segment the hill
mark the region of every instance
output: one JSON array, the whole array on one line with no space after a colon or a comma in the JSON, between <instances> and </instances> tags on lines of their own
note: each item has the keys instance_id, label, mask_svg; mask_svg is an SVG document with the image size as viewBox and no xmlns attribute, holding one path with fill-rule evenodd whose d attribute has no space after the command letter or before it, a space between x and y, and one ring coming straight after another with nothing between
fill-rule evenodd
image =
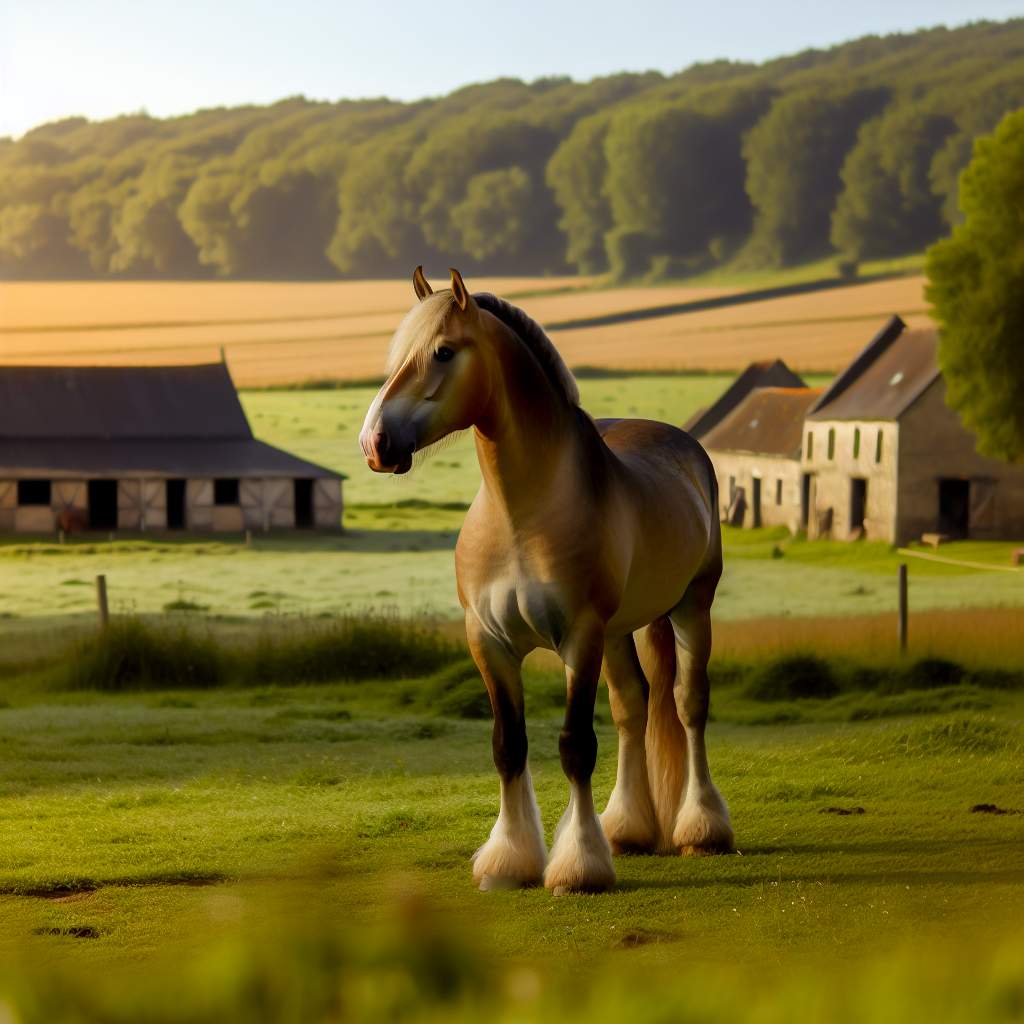
<instances>
[{"instance_id":1,"label":"hill","mask_svg":"<svg viewBox=\"0 0 1024 1024\"><path fill-rule=\"evenodd\" d=\"M957 179L977 136L992 130L1003 114L1024 104L1024 19L857 40L823 51L808 51L759 65L724 62L696 65L674 75L624 74L579 83L563 78L494 81L414 104L375 100L322 103L294 97L273 105L209 110L162 120L139 114L93 123L77 117L39 127L18 140L0 139L0 276L7 278L165 278L312 279L403 275L416 263L460 266L468 274L613 273L619 277L687 275L726 262L780 267L838 252L851 261L916 252L946 231L957 215Z\"/></svg>"}]
</instances>

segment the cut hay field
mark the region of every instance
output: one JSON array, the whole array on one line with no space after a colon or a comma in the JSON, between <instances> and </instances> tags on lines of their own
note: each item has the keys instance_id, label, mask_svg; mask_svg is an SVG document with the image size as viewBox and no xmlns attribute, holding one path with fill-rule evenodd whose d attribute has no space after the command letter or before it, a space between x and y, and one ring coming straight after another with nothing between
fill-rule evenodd
<instances>
[{"instance_id":1,"label":"cut hay field","mask_svg":"<svg viewBox=\"0 0 1024 1024\"><path fill-rule=\"evenodd\" d=\"M411 302L411 287L405 280L325 283L101 282L17 282L0 285L0 362L58 364L184 363L218 361L222 347L239 386L266 386L322 380L357 381L381 376L388 339ZM519 303L548 329L569 365L639 370L736 370L753 359L783 357L796 368L832 373L858 352L887 316L897 312L914 325L928 322L921 276L880 278L843 286L825 280L773 285L770 280L744 286L726 282L652 287L602 287L599 280L586 278L478 279L469 282L475 290L492 290Z\"/></svg>"}]
</instances>

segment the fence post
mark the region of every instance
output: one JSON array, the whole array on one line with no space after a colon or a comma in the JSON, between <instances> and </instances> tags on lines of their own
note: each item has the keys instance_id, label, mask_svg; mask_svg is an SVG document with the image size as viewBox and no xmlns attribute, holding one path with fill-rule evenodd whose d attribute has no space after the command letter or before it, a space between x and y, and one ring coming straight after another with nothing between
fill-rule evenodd
<instances>
[{"instance_id":1,"label":"fence post","mask_svg":"<svg viewBox=\"0 0 1024 1024\"><path fill-rule=\"evenodd\" d=\"M96 591L97 597L100 629L105 629L109 624L109 614L106 581L105 575L98 575L96 578Z\"/></svg>"},{"instance_id":2,"label":"fence post","mask_svg":"<svg viewBox=\"0 0 1024 1024\"><path fill-rule=\"evenodd\" d=\"M898 571L899 612L898 627L899 650L901 655L906 654L908 642L908 573L906 563L900 563Z\"/></svg>"}]
</instances>

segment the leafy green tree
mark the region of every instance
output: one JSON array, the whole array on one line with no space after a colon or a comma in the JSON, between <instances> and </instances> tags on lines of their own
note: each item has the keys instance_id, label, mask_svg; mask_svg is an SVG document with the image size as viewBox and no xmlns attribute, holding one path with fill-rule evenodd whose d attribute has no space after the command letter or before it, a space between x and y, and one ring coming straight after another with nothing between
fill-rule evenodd
<instances>
[{"instance_id":1,"label":"leafy green tree","mask_svg":"<svg viewBox=\"0 0 1024 1024\"><path fill-rule=\"evenodd\" d=\"M913 107L896 107L863 125L855 145L846 158L841 173L844 187L832 216L831 240L835 248L845 256L854 260L888 257L919 251L942 234L941 200L931 189L930 172L935 156L956 125L949 116L928 113Z\"/></svg>"},{"instance_id":2,"label":"leafy green tree","mask_svg":"<svg viewBox=\"0 0 1024 1024\"><path fill-rule=\"evenodd\" d=\"M612 212L604 186L607 170L605 143L609 125L609 115L600 113L580 120L551 157L545 172L546 181L561 212L558 224L565 237L567 261L584 274L598 273L606 269L605 235L613 226Z\"/></svg>"},{"instance_id":3,"label":"leafy green tree","mask_svg":"<svg viewBox=\"0 0 1024 1024\"><path fill-rule=\"evenodd\" d=\"M747 165L747 190L756 212L750 255L753 261L769 265L783 265L822 256L829 250L830 216L841 186L840 169L863 121L878 112L885 100L885 91L877 88L832 92L817 88L782 96L748 136L744 149Z\"/></svg>"},{"instance_id":4,"label":"leafy green tree","mask_svg":"<svg viewBox=\"0 0 1024 1024\"><path fill-rule=\"evenodd\" d=\"M948 403L977 437L979 452L1008 461L1024 462L1024 109L1006 116L992 136L977 140L972 160L960 181L960 200L964 219L951 236L932 246L927 256L928 296L941 326L939 358L946 381Z\"/></svg>"},{"instance_id":5,"label":"leafy green tree","mask_svg":"<svg viewBox=\"0 0 1024 1024\"><path fill-rule=\"evenodd\" d=\"M608 164L606 187L616 231L611 245L619 248L613 262L623 267L638 256L642 248L629 241L630 257L621 247L627 237L642 236L652 259L658 257L680 269L697 268L709 262L713 239L741 236L749 226L750 208L744 192L744 171L739 134L728 119L712 118L678 103L637 108L627 106L613 119L604 145Z\"/></svg>"},{"instance_id":6,"label":"leafy green tree","mask_svg":"<svg viewBox=\"0 0 1024 1024\"><path fill-rule=\"evenodd\" d=\"M182 227L177 215L177 209L184 197L195 170L193 161L170 155L149 168L138 180L136 189L120 208L112 230L117 246L110 259L111 270L135 275L180 277L199 275L200 270L195 246Z\"/></svg>"},{"instance_id":7,"label":"leafy green tree","mask_svg":"<svg viewBox=\"0 0 1024 1024\"><path fill-rule=\"evenodd\" d=\"M452 224L461 236L460 248L481 263L492 259L499 270L503 261L515 262L526 255L525 248L530 236L530 224L526 215L530 209L533 188L530 177L523 168L516 166L475 175L468 183L465 198L451 210Z\"/></svg>"}]
</instances>

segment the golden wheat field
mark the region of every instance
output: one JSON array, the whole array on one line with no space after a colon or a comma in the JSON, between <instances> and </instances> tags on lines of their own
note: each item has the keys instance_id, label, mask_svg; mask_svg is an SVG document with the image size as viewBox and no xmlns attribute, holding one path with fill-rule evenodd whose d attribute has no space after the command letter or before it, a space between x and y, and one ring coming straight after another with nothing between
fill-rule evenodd
<instances>
[{"instance_id":1,"label":"golden wheat field","mask_svg":"<svg viewBox=\"0 0 1024 1024\"><path fill-rule=\"evenodd\" d=\"M11 364L146 364L215 362L223 349L239 386L291 384L321 379L360 380L380 376L388 339L413 298L406 280L320 283L114 282L19 282L0 285L0 361ZM471 280L471 287L510 297L548 328L570 367L587 365L630 370L736 370L753 359L783 357L796 369L833 372L855 355L887 316L897 312L913 325L928 322L922 277L909 276L758 300L738 288L681 286L601 288L588 278L486 278ZM590 324L586 321L603 317L614 322Z\"/></svg>"}]
</instances>

